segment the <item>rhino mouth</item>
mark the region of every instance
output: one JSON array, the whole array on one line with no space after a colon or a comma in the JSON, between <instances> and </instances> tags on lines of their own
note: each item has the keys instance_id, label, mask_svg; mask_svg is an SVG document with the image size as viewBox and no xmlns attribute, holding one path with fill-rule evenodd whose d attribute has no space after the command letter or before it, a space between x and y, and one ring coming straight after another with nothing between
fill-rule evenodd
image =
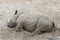
<instances>
[{"instance_id":1,"label":"rhino mouth","mask_svg":"<svg viewBox=\"0 0 60 40\"><path fill-rule=\"evenodd\" d=\"M12 28L16 27L17 23L11 22L9 22L7 26L10 28Z\"/></svg>"}]
</instances>

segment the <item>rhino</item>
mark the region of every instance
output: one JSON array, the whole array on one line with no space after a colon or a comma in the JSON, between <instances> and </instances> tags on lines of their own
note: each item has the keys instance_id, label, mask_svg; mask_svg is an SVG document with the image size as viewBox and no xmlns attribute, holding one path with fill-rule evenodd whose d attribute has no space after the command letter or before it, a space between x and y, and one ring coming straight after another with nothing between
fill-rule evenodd
<instances>
[{"instance_id":1,"label":"rhino","mask_svg":"<svg viewBox=\"0 0 60 40\"><path fill-rule=\"evenodd\" d=\"M32 36L44 33L53 31L54 29L55 31L55 26L54 21L48 19L44 17L42 17L38 14L36 14L30 13L32 14L28 13L29 14L25 13L26 14L21 13L17 13L17 9L13 16L11 20L10 19L10 23L9 21L7 26L10 28L16 28L16 32L20 32L21 30L22 29L27 31L33 34L31 34Z\"/></svg>"}]
</instances>

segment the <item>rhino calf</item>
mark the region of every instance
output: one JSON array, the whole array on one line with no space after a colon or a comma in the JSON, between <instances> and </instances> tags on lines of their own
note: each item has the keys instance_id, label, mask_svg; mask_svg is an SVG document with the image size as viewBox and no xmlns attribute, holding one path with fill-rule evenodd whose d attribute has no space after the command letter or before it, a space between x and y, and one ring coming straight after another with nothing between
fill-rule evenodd
<instances>
[{"instance_id":1,"label":"rhino calf","mask_svg":"<svg viewBox=\"0 0 60 40\"><path fill-rule=\"evenodd\" d=\"M16 32L20 32L21 30L21 28L32 33L32 35L35 35L47 32L51 32L54 28L55 26L54 27L54 22L50 20L40 16L41 15L35 14L22 14L18 16L18 13L16 11L15 14L13 18L12 18L8 24L8 27L12 28L16 27ZM12 26L11 27L11 25L12 25Z\"/></svg>"}]
</instances>

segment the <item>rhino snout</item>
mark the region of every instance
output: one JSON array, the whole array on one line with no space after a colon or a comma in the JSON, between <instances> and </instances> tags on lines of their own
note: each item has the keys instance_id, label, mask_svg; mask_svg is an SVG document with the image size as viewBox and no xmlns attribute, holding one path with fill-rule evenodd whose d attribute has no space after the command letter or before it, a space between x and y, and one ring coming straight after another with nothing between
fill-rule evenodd
<instances>
[{"instance_id":1,"label":"rhino snout","mask_svg":"<svg viewBox=\"0 0 60 40\"><path fill-rule=\"evenodd\" d=\"M7 26L10 28L12 28L16 27L17 24L13 22L9 22Z\"/></svg>"}]
</instances>

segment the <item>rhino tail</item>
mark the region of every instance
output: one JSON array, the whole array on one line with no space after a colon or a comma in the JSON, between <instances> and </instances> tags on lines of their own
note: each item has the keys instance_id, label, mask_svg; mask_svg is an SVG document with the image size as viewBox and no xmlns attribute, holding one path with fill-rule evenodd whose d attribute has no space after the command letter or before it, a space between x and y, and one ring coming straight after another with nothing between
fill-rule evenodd
<instances>
[{"instance_id":1,"label":"rhino tail","mask_svg":"<svg viewBox=\"0 0 60 40\"><path fill-rule=\"evenodd\" d=\"M53 28L54 33L56 30L54 21L52 24Z\"/></svg>"}]
</instances>

